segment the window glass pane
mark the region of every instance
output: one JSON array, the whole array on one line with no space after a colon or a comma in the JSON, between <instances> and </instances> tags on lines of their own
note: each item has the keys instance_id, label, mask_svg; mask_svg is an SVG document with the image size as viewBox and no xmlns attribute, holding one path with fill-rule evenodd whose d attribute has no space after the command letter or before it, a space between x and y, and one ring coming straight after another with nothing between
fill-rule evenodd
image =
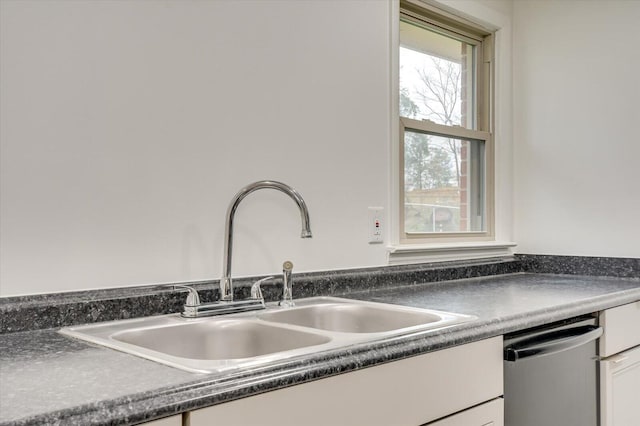
<instances>
[{"instance_id":1,"label":"window glass pane","mask_svg":"<svg viewBox=\"0 0 640 426\"><path fill-rule=\"evenodd\" d=\"M410 233L469 232L485 231L485 166L484 141L468 140L434 135L416 131L406 130L404 137L404 232Z\"/></svg>"},{"instance_id":2,"label":"window glass pane","mask_svg":"<svg viewBox=\"0 0 640 426\"><path fill-rule=\"evenodd\" d=\"M400 21L400 116L417 119L426 119L439 124L461 126L471 129L476 129L474 105L474 64L475 49L473 45L439 34L406 21Z\"/></svg>"}]
</instances>

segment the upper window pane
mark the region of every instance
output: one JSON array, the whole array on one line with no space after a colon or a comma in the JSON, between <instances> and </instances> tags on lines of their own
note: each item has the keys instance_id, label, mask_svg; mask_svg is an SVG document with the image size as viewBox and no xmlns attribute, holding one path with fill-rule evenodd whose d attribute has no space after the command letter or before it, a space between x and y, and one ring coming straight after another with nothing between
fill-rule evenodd
<instances>
[{"instance_id":1,"label":"upper window pane","mask_svg":"<svg viewBox=\"0 0 640 426\"><path fill-rule=\"evenodd\" d=\"M425 119L439 124L476 129L475 92L474 81L475 47L468 43L445 36L408 21L400 20L400 97L400 116L420 120Z\"/></svg>"}]
</instances>

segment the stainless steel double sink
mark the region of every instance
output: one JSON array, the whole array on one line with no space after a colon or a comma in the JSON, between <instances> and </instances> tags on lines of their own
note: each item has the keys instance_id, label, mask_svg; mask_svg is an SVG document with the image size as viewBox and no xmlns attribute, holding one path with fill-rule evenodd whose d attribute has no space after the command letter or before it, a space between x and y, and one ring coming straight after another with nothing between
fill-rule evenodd
<instances>
[{"instance_id":1,"label":"stainless steel double sink","mask_svg":"<svg viewBox=\"0 0 640 426\"><path fill-rule=\"evenodd\" d=\"M294 308L281 308L269 305L265 310L213 317L186 319L176 314L63 328L60 333L192 372L207 373L257 366L295 357L410 333L435 330L473 320L473 316L386 304L331 297L317 297L297 300Z\"/></svg>"}]
</instances>

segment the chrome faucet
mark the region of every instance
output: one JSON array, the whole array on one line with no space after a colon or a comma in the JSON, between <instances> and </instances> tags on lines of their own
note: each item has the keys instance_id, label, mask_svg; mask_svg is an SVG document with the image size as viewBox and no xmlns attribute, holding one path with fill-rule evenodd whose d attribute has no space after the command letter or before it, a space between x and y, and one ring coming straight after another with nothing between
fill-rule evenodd
<instances>
[{"instance_id":1,"label":"chrome faucet","mask_svg":"<svg viewBox=\"0 0 640 426\"><path fill-rule=\"evenodd\" d=\"M181 285L167 285L174 288L185 288L190 292L181 315L187 318L235 313L261 309L265 309L265 303L260 284L274 277L264 278L254 283L251 288L251 296L245 300L233 301L233 285L231 276L233 229L234 214L239 204L247 195L256 190L270 188L284 192L294 200L299 208L302 222L301 238L311 238L308 210L304 201L300 194L288 185L279 182L266 180L253 183L240 190L233 199L228 208L225 229L225 240L223 270L223 276L220 281L220 301L203 304L200 301L197 291L192 287ZM293 305L292 297L291 272L293 264L288 261L283 264L283 274L284 292L281 306L289 307Z\"/></svg>"},{"instance_id":2,"label":"chrome faucet","mask_svg":"<svg viewBox=\"0 0 640 426\"><path fill-rule=\"evenodd\" d=\"M255 191L261 189L273 189L278 190L288 195L292 198L299 208L302 224L301 238L312 238L310 226L309 216L305 201L297 191L288 185L277 181L263 180L248 185L240 190L233 198L228 208L226 217L223 259L223 275L220 281L220 300L229 302L233 301L233 284L231 274L232 262L233 225L235 212L239 204L246 196Z\"/></svg>"}]
</instances>

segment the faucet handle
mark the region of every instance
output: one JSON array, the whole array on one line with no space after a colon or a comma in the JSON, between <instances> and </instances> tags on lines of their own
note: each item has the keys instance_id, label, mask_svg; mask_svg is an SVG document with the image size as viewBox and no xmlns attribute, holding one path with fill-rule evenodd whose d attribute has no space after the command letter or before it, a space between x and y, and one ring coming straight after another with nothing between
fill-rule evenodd
<instances>
[{"instance_id":1,"label":"faucet handle","mask_svg":"<svg viewBox=\"0 0 640 426\"><path fill-rule=\"evenodd\" d=\"M201 304L199 296L197 291L192 287L184 285L169 285L174 289L178 288L187 289L189 292L185 303L185 307L193 307L198 306Z\"/></svg>"},{"instance_id":2,"label":"faucet handle","mask_svg":"<svg viewBox=\"0 0 640 426\"><path fill-rule=\"evenodd\" d=\"M261 288L261 284L265 282L274 278L273 276L268 276L257 281L252 285L251 290L251 298L253 299L260 300L264 300L263 294Z\"/></svg>"},{"instance_id":3,"label":"faucet handle","mask_svg":"<svg viewBox=\"0 0 640 426\"><path fill-rule=\"evenodd\" d=\"M282 277L283 281L283 295L281 301L279 302L279 306L284 307L292 307L296 305L293 301L292 290L292 284L293 282L291 274L293 267L293 263L290 261L285 261L283 264L283 273Z\"/></svg>"}]
</instances>

